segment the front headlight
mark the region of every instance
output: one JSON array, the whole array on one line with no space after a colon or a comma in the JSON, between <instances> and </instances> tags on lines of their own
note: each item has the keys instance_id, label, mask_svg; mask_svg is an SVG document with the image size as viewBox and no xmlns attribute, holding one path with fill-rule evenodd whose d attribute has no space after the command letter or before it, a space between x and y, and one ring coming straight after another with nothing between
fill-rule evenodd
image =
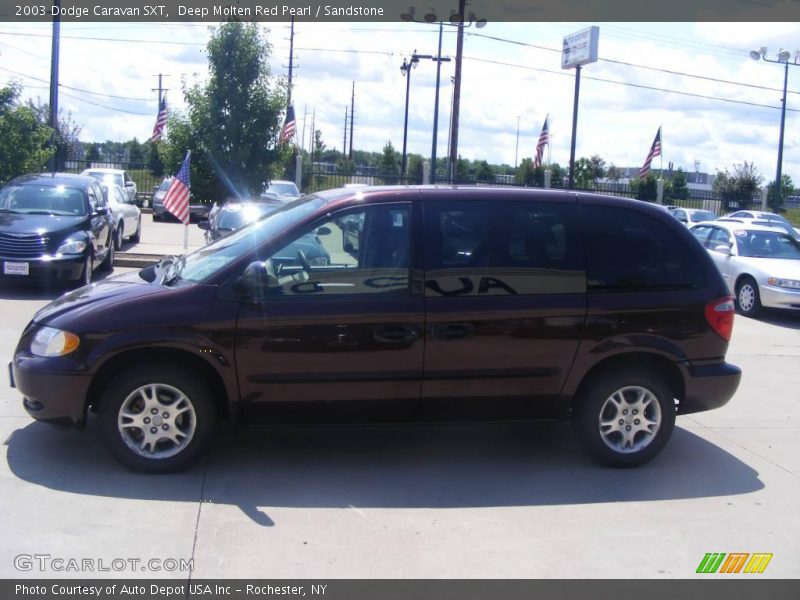
<instances>
[{"instance_id":1,"label":"front headlight","mask_svg":"<svg viewBox=\"0 0 800 600\"><path fill-rule=\"evenodd\" d=\"M767 281L770 285L789 289L800 290L800 280L781 279L781 278L770 277Z\"/></svg>"},{"instance_id":2,"label":"front headlight","mask_svg":"<svg viewBox=\"0 0 800 600\"><path fill-rule=\"evenodd\" d=\"M86 241L74 240L67 240L60 245L57 251L57 254L82 254L85 250L87 246Z\"/></svg>"},{"instance_id":3,"label":"front headlight","mask_svg":"<svg viewBox=\"0 0 800 600\"><path fill-rule=\"evenodd\" d=\"M79 345L79 338L75 334L49 327L43 327L34 335L30 349L32 354L42 357L54 357L67 355L77 349Z\"/></svg>"}]
</instances>

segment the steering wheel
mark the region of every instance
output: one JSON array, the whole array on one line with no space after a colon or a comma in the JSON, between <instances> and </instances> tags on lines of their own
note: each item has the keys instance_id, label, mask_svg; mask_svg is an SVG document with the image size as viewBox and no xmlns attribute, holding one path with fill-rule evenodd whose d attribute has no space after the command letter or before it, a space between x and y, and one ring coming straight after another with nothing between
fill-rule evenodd
<instances>
[{"instance_id":1,"label":"steering wheel","mask_svg":"<svg viewBox=\"0 0 800 600\"><path fill-rule=\"evenodd\" d=\"M311 266L307 259L307 258L303 250L297 250L297 257L303 270L310 275L311 273Z\"/></svg>"}]
</instances>

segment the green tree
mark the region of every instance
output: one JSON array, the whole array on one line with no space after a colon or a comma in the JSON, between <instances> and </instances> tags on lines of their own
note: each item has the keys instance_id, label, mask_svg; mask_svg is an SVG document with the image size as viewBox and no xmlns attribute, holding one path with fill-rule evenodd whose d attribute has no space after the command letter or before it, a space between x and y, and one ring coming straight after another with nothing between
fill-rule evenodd
<instances>
[{"instance_id":1,"label":"green tree","mask_svg":"<svg viewBox=\"0 0 800 600\"><path fill-rule=\"evenodd\" d=\"M794 194L795 190L791 177L787 174L782 174L781 179L781 207L786 197ZM775 182L773 179L768 186L768 206L772 208L774 207L775 188Z\"/></svg>"},{"instance_id":2,"label":"green tree","mask_svg":"<svg viewBox=\"0 0 800 600\"><path fill-rule=\"evenodd\" d=\"M475 161L474 166L474 176L476 181L487 182L495 182L495 173L486 160L482 160L480 161Z\"/></svg>"},{"instance_id":3,"label":"green tree","mask_svg":"<svg viewBox=\"0 0 800 600\"><path fill-rule=\"evenodd\" d=\"M622 170L617 167L612 163L608 168L605 175L607 179L613 182L618 182L622 178L623 174Z\"/></svg>"},{"instance_id":4,"label":"green tree","mask_svg":"<svg viewBox=\"0 0 800 600\"><path fill-rule=\"evenodd\" d=\"M263 32L256 23L230 21L213 30L208 44L209 78L206 84L184 85L183 93L187 106L187 114L174 114L169 120L168 139L163 158L168 171L176 170L187 150L192 150L192 190L196 198L203 200L221 200L233 196L257 195L269 180L282 174L285 157L292 152L290 146L278 142L283 120L283 111L286 105L285 84L272 78L269 65L270 46Z\"/></svg>"},{"instance_id":5,"label":"green tree","mask_svg":"<svg viewBox=\"0 0 800 600\"><path fill-rule=\"evenodd\" d=\"M398 177L400 173L399 168L399 156L390 141L387 141L383 149L383 150L379 165L379 174L384 177Z\"/></svg>"},{"instance_id":6,"label":"green tree","mask_svg":"<svg viewBox=\"0 0 800 600\"><path fill-rule=\"evenodd\" d=\"M14 83L0 89L0 158L0 183L21 174L42 170L54 152L49 143L53 130L40 121L36 111L30 105L20 105L19 98L21 87Z\"/></svg>"},{"instance_id":7,"label":"green tree","mask_svg":"<svg viewBox=\"0 0 800 600\"><path fill-rule=\"evenodd\" d=\"M59 111L58 120L58 128L51 142L55 145L56 170L61 170L68 158L74 156L80 146L79 138L81 131L81 127L74 122L71 113L64 114L63 111ZM35 102L32 100L28 100L27 105L36 115L37 119L41 125L49 128L50 116L49 103L43 102L38 98Z\"/></svg>"},{"instance_id":8,"label":"green tree","mask_svg":"<svg viewBox=\"0 0 800 600\"><path fill-rule=\"evenodd\" d=\"M129 160L132 163L138 163L140 164L145 162L145 149L144 147L135 136L133 139L126 143L128 148Z\"/></svg>"},{"instance_id":9,"label":"green tree","mask_svg":"<svg viewBox=\"0 0 800 600\"><path fill-rule=\"evenodd\" d=\"M657 199L657 179L651 172L646 177L633 179L630 183L631 190L637 199L651 202L655 202Z\"/></svg>"},{"instance_id":10,"label":"green tree","mask_svg":"<svg viewBox=\"0 0 800 600\"><path fill-rule=\"evenodd\" d=\"M672 177L671 184L671 190L670 197L674 199L684 199L688 198L689 192L686 175L684 171L680 168L678 168Z\"/></svg>"},{"instance_id":11,"label":"green tree","mask_svg":"<svg viewBox=\"0 0 800 600\"><path fill-rule=\"evenodd\" d=\"M595 167L588 158L582 157L575 162L574 169L574 175L573 179L575 188L584 189L589 188L595 179L594 175L595 171Z\"/></svg>"},{"instance_id":12,"label":"green tree","mask_svg":"<svg viewBox=\"0 0 800 600\"><path fill-rule=\"evenodd\" d=\"M100 148L99 144L95 143L89 143L85 145L86 151L84 158L87 168L91 167L91 163L100 161L101 157L100 152Z\"/></svg>"},{"instance_id":13,"label":"green tree","mask_svg":"<svg viewBox=\"0 0 800 600\"><path fill-rule=\"evenodd\" d=\"M354 161L350 160L346 155L339 158L336 163L336 173L341 174L353 174L355 171L355 166Z\"/></svg>"},{"instance_id":14,"label":"green tree","mask_svg":"<svg viewBox=\"0 0 800 600\"><path fill-rule=\"evenodd\" d=\"M312 153L316 160L320 160L326 148L326 145L323 140L321 131L318 128L314 133L312 151Z\"/></svg>"},{"instance_id":15,"label":"green tree","mask_svg":"<svg viewBox=\"0 0 800 600\"><path fill-rule=\"evenodd\" d=\"M418 154L409 154L408 156L407 175L408 183L415 184L422 184L424 172L424 160L422 156Z\"/></svg>"},{"instance_id":16,"label":"green tree","mask_svg":"<svg viewBox=\"0 0 800 600\"><path fill-rule=\"evenodd\" d=\"M723 172L717 171L713 186L713 190L719 194L722 200L724 211L740 206L742 202L746 202L752 199L757 193L763 178L752 163L745 162L733 165L732 172L729 172L727 168Z\"/></svg>"}]
</instances>

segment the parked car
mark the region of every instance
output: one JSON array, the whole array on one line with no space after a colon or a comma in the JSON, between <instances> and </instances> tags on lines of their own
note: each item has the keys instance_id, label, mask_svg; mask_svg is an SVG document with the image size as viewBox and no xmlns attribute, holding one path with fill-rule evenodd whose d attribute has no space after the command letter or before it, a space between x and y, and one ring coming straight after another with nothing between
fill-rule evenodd
<instances>
[{"instance_id":1,"label":"parked car","mask_svg":"<svg viewBox=\"0 0 800 600\"><path fill-rule=\"evenodd\" d=\"M98 167L86 169L80 174L92 177L102 182L105 181L109 184L116 185L122 188L131 203L137 203L137 187L136 183L130 176L126 170L113 168L103 168Z\"/></svg>"},{"instance_id":2,"label":"parked car","mask_svg":"<svg viewBox=\"0 0 800 600\"><path fill-rule=\"evenodd\" d=\"M778 219L771 217L772 213L759 213L765 216L757 217L738 217L728 216L717 219L718 221L727 222L736 222L748 225L754 225L779 228L784 231L792 237L796 239L800 240L800 233L787 221L782 217Z\"/></svg>"},{"instance_id":3,"label":"parked car","mask_svg":"<svg viewBox=\"0 0 800 600\"><path fill-rule=\"evenodd\" d=\"M11 180L0 191L0 259L3 265L2 278L17 280L51 280L76 282L79 286L90 284L95 268L113 269L115 250L113 240L114 222L103 193L97 180L91 177L69 174L26 174Z\"/></svg>"},{"instance_id":4,"label":"parked car","mask_svg":"<svg viewBox=\"0 0 800 600\"><path fill-rule=\"evenodd\" d=\"M738 310L745 316L757 316L764 306L800 310L800 242L780 228L726 220L717 220L712 222L701 223L692 227L691 232L707 249L731 291L735 296Z\"/></svg>"},{"instance_id":5,"label":"parked car","mask_svg":"<svg viewBox=\"0 0 800 600\"><path fill-rule=\"evenodd\" d=\"M200 220L197 225L204 233L206 243L210 243L228 235L248 224L255 222L260 218L282 206L283 202L279 200L267 200L263 201L228 202L212 210L207 220Z\"/></svg>"},{"instance_id":6,"label":"parked car","mask_svg":"<svg viewBox=\"0 0 800 600\"><path fill-rule=\"evenodd\" d=\"M108 203L109 208L114 219L114 241L116 250L120 250L124 239L129 239L133 242L139 242L141 233L141 211L135 204L131 202L122 189L116 185L110 185L106 182L102 182L101 188Z\"/></svg>"},{"instance_id":7,"label":"parked car","mask_svg":"<svg viewBox=\"0 0 800 600\"><path fill-rule=\"evenodd\" d=\"M700 209L690 209L677 207L670 210L671 214L678 220L688 227L694 223L716 219L717 215L712 211Z\"/></svg>"},{"instance_id":8,"label":"parked car","mask_svg":"<svg viewBox=\"0 0 800 600\"><path fill-rule=\"evenodd\" d=\"M300 197L301 194L295 183L291 181L281 180L275 180L270 182L266 190L264 191L275 193L284 201L291 201Z\"/></svg>"},{"instance_id":9,"label":"parked car","mask_svg":"<svg viewBox=\"0 0 800 600\"><path fill-rule=\"evenodd\" d=\"M177 219L166 210L163 200L172 182L172 177L165 178L154 192L153 196L152 213L154 222L168 219L176 220ZM207 218L211 207L205 203L194 202L190 193L190 220L197 221Z\"/></svg>"},{"instance_id":10,"label":"parked car","mask_svg":"<svg viewBox=\"0 0 800 600\"><path fill-rule=\"evenodd\" d=\"M579 441L598 461L617 466L634 466L654 458L667 443L678 416L725 405L738 387L741 371L724 360L733 325L734 303L714 262L688 230L669 215L645 203L629 199L552 190L442 187L378 187L331 190L306 196L185 257L171 257L138 272L124 274L62 298L38 311L21 336L9 370L27 411L36 419L84 425L89 411L97 412L99 432L112 455L129 467L152 473L184 468L210 446L218 419L257 423L440 419L572 419ZM331 258L326 265L312 265L301 245L315 235ZM341 224L348 217L359 225L357 251L347 252Z\"/></svg>"}]
</instances>

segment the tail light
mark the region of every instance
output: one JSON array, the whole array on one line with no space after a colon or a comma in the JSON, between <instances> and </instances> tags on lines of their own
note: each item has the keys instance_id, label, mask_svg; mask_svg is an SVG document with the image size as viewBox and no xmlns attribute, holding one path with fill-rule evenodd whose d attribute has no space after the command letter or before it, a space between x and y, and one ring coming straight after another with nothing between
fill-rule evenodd
<instances>
[{"instance_id":1,"label":"tail light","mask_svg":"<svg viewBox=\"0 0 800 600\"><path fill-rule=\"evenodd\" d=\"M731 337L733 326L735 310L734 300L732 296L728 296L716 299L706 304L705 309L705 317L709 324L716 333L725 340L729 341Z\"/></svg>"}]
</instances>

